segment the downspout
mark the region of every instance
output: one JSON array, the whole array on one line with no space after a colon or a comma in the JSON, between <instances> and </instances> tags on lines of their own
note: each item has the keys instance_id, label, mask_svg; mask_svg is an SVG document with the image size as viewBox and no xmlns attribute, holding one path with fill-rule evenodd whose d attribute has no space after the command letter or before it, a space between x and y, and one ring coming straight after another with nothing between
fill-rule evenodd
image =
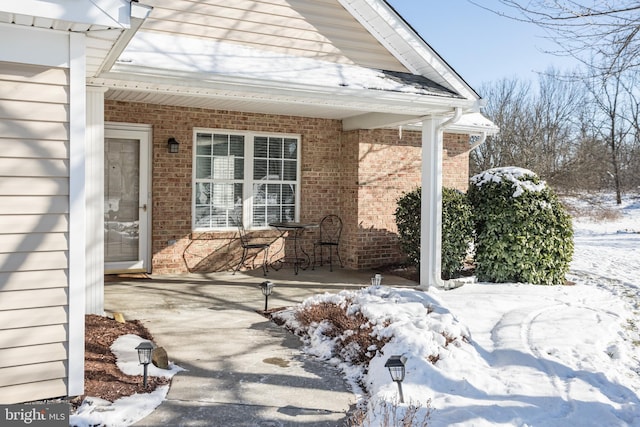
<instances>
[{"instance_id":1,"label":"downspout","mask_svg":"<svg viewBox=\"0 0 640 427\"><path fill-rule=\"evenodd\" d=\"M442 166L443 132L446 127L457 122L462 117L462 109L456 106L453 117L441 123L437 123L439 119L431 117L423 122L422 137L422 190L421 213L421 260L420 265L421 289L428 291L431 284L437 287L444 288L450 287L441 279L442 225Z\"/></svg>"},{"instance_id":2,"label":"downspout","mask_svg":"<svg viewBox=\"0 0 640 427\"><path fill-rule=\"evenodd\" d=\"M469 149L469 151L471 151L481 145L486 141L487 136L487 132L482 132L480 136L480 139L473 144L472 145Z\"/></svg>"},{"instance_id":3,"label":"downspout","mask_svg":"<svg viewBox=\"0 0 640 427\"><path fill-rule=\"evenodd\" d=\"M442 123L439 127L439 131L444 131L444 129L450 125L455 123L461 119L462 115L462 110L460 107L456 107L454 112L454 116Z\"/></svg>"}]
</instances>

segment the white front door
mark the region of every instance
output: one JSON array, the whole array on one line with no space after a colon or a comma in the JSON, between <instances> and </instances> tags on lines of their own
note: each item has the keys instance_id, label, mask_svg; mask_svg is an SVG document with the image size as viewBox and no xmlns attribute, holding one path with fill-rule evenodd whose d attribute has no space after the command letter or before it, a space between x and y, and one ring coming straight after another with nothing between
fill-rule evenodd
<instances>
[{"instance_id":1,"label":"white front door","mask_svg":"<svg viewBox=\"0 0 640 427\"><path fill-rule=\"evenodd\" d=\"M147 126L105 123L104 166L105 173L104 184L104 255L106 274L129 272L150 272L150 217L151 211L149 182L151 129Z\"/></svg>"}]
</instances>

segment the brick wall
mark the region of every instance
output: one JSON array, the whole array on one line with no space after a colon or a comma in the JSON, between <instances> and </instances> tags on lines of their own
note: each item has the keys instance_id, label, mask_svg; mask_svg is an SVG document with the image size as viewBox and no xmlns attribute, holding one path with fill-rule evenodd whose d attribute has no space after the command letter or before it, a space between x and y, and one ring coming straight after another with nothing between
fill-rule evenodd
<instances>
[{"instance_id":1,"label":"brick wall","mask_svg":"<svg viewBox=\"0 0 640 427\"><path fill-rule=\"evenodd\" d=\"M370 131L361 130L352 132L357 140L358 159L357 164L357 221L354 233L349 233L348 238L352 248L356 268L369 268L403 262L405 258L400 249L397 239L397 228L395 222L395 212L397 201L404 193L421 186L421 133L404 131L401 138L398 131L393 129ZM443 142L445 148L443 155L443 186L466 191L468 184L468 153L469 135L445 134Z\"/></svg>"},{"instance_id":2,"label":"brick wall","mask_svg":"<svg viewBox=\"0 0 640 427\"><path fill-rule=\"evenodd\" d=\"M453 188L466 192L468 188L469 180L469 135L451 134L444 133L443 142L444 147L443 158L443 176L442 181L444 187Z\"/></svg>"},{"instance_id":3,"label":"brick wall","mask_svg":"<svg viewBox=\"0 0 640 427\"><path fill-rule=\"evenodd\" d=\"M344 227L340 255L348 268L365 268L398 262L403 259L396 242L393 212L397 198L420 184L420 133L405 131L401 140L396 130L386 130L342 132L341 121L290 116L283 116L113 101L105 101L105 121L151 124L153 128L152 199L152 270L155 274L232 270L238 262L241 252L236 232L191 233L193 127L301 134L301 194L300 221L305 222L319 222L324 215L335 213L343 217ZM468 178L468 152L464 151L469 139L465 136L445 135L444 184L465 190ZM181 144L179 154L168 154L167 139L174 136ZM308 232L303 244L310 253L314 233ZM262 231L264 237L277 237L277 232ZM279 249L276 244L271 253Z\"/></svg>"},{"instance_id":4,"label":"brick wall","mask_svg":"<svg viewBox=\"0 0 640 427\"><path fill-rule=\"evenodd\" d=\"M358 207L359 211L358 256L358 268L367 268L398 263L404 260L397 241L395 218L395 211L398 198L405 192L415 189L421 182L421 135L417 132L403 132L402 139L396 129L389 130L359 131Z\"/></svg>"}]
</instances>

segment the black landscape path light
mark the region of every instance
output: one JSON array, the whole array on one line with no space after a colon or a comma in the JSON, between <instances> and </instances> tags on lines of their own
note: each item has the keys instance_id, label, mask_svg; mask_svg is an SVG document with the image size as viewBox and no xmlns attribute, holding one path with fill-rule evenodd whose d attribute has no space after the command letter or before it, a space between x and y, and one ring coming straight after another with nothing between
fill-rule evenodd
<instances>
[{"instance_id":1,"label":"black landscape path light","mask_svg":"<svg viewBox=\"0 0 640 427\"><path fill-rule=\"evenodd\" d=\"M268 281L267 281L260 283L260 288L262 292L265 297L265 306L264 311L266 312L267 311L268 303L268 299L269 295L271 295L274 285L275 286L272 282Z\"/></svg>"},{"instance_id":2,"label":"black landscape path light","mask_svg":"<svg viewBox=\"0 0 640 427\"><path fill-rule=\"evenodd\" d=\"M136 348L138 354L139 362L144 366L143 375L143 386L146 390L147 386L147 367L151 362L152 356L152 352L155 346L149 341L142 341Z\"/></svg>"},{"instance_id":3,"label":"black landscape path light","mask_svg":"<svg viewBox=\"0 0 640 427\"><path fill-rule=\"evenodd\" d=\"M400 400L401 403L404 403L403 393L401 384L404 379L405 375L405 368L406 356L394 355L389 358L385 364L385 367L387 367L391 376L392 380L397 383L399 392Z\"/></svg>"}]
</instances>

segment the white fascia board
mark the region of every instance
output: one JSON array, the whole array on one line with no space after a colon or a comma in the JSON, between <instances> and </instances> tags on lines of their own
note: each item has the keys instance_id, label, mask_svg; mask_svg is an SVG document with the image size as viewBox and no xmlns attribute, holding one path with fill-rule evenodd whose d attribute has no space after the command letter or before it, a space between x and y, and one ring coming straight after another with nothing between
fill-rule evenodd
<instances>
[{"instance_id":1,"label":"white fascia board","mask_svg":"<svg viewBox=\"0 0 640 427\"><path fill-rule=\"evenodd\" d=\"M0 0L0 12L4 12L83 24L125 28L129 28L131 13L131 3L127 0L11 0Z\"/></svg>"},{"instance_id":2,"label":"white fascia board","mask_svg":"<svg viewBox=\"0 0 640 427\"><path fill-rule=\"evenodd\" d=\"M11 40L11 42L3 43L0 53L0 61L37 64L44 66L68 68L70 63L69 44L69 32L65 32L53 30L36 28L9 24L0 24L0 38L3 40Z\"/></svg>"},{"instance_id":3,"label":"white fascia board","mask_svg":"<svg viewBox=\"0 0 640 427\"><path fill-rule=\"evenodd\" d=\"M500 132L500 128L479 112L472 112L468 113L464 113L458 121L448 125L443 130L443 132L456 134L479 135L494 135ZM408 130L422 130L422 125L421 121L415 120L414 121L407 123L405 128Z\"/></svg>"},{"instance_id":4,"label":"white fascia board","mask_svg":"<svg viewBox=\"0 0 640 427\"><path fill-rule=\"evenodd\" d=\"M383 0L338 0L342 5L386 48L412 73L422 75L458 93L468 99L479 99L478 95L408 24Z\"/></svg>"},{"instance_id":5,"label":"white fascia board","mask_svg":"<svg viewBox=\"0 0 640 427\"><path fill-rule=\"evenodd\" d=\"M97 70L95 75L100 75L101 72L110 70L136 33L142 25L151 12L153 8L145 5L141 5L138 3L131 3L131 12L130 27L122 32L105 58L103 62Z\"/></svg>"}]
</instances>

